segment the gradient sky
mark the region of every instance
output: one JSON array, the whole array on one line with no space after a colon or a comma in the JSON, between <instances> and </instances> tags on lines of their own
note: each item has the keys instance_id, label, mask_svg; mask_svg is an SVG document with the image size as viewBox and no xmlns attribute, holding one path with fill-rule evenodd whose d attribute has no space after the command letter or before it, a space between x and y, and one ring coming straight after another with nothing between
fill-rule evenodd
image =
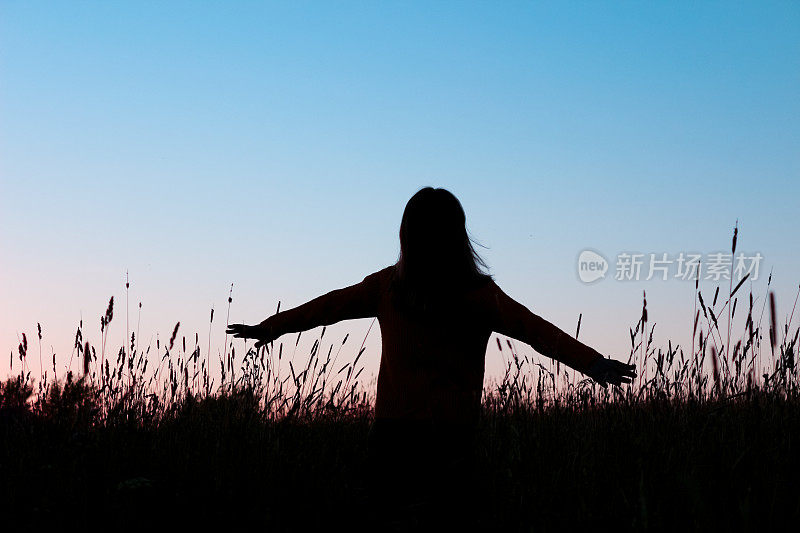
<instances>
[{"instance_id":1,"label":"gradient sky","mask_svg":"<svg viewBox=\"0 0 800 533\"><path fill-rule=\"evenodd\" d=\"M234 283L231 322L259 322L281 301L284 309L360 279L396 260L399 249L397 234L404 204L423 185L447 187L463 202L469 227L500 286L510 295L572 334L582 312L581 339L611 357L628 358L628 329L640 316L642 290L646 290L657 343L689 342L694 284L677 280L581 284L575 271L578 252L589 247L612 259L619 251L705 253L729 249L734 221L740 221L739 250L763 254L763 270L773 268L779 315L788 316L800 281L800 236L796 224L800 199L800 7L797 2L281 2L41 2L4 0L0 5L0 348L0 375L6 375L21 332L34 339L37 321L44 327L44 354L54 349L63 373L79 318L86 320L89 341L99 345L99 318L113 294L117 304L109 345L118 347L125 336L124 273L130 272L130 325L137 323L136 305L142 301L141 339L167 338L178 320L181 335L207 337L209 309L216 307L212 349L221 351L228 289ZM352 332L352 357L371 321L359 320L332 327L331 341ZM374 330L367 342L366 375L377 372L379 337ZM497 375L503 364L492 342L487 353L487 375ZM762 298L767 276L764 270L752 288ZM36 342L28 363L39 373ZM703 291L713 294L715 283L702 282Z\"/></svg>"}]
</instances>

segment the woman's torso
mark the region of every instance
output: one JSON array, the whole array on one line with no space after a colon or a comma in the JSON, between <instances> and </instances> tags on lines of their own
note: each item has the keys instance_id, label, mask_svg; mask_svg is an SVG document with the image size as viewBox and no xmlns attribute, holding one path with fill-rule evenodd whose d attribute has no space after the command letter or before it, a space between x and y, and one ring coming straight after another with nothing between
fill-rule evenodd
<instances>
[{"instance_id":1,"label":"woman's torso","mask_svg":"<svg viewBox=\"0 0 800 533\"><path fill-rule=\"evenodd\" d=\"M378 379L375 418L427 420L442 423L474 423L479 413L483 382L486 347L492 332L487 319L490 302L490 281L446 299L437 311L426 317L406 310L395 304L390 291L394 267L382 270L381 293L378 315L382 339L382 352Z\"/></svg>"}]
</instances>

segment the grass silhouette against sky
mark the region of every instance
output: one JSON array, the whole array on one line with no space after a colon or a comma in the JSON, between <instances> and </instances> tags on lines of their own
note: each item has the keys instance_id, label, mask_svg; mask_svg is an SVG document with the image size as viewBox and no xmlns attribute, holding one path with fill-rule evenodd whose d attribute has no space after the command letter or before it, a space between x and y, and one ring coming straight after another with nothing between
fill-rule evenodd
<instances>
[{"instance_id":1,"label":"grass silhouette against sky","mask_svg":"<svg viewBox=\"0 0 800 533\"><path fill-rule=\"evenodd\" d=\"M222 310L234 282L233 322L260 320L278 304L287 309L394 262L399 251L396 238L404 203L423 184L449 188L463 201L469 226L499 283L522 302L570 332L582 312L582 337L611 357L627 353L627 327L635 323L642 290L647 289L657 340L688 341L690 324L684 319L694 293L690 282L601 282L588 287L578 281L574 261L587 246L612 257L620 251L665 252L726 250L734 220L739 219L741 250L763 253L765 270L753 289L763 294L768 268L776 270L773 285L779 295L794 295L800 264L800 239L787 222L796 214L799 168L800 8L794 3L672 3L668 5L416 4L168 4L5 2L0 9L0 115L0 251L0 346L14 351L24 331L32 338L38 321L59 359L70 349L81 316L94 343L100 337L99 319L111 294L122 303L126 270L131 276L131 322L142 301L141 330L144 340L167 337L178 320L184 332L206 334L210 307ZM367 340L367 374L377 370L377 331ZM497 375L501 358L490 344L486 370ZM211 342L221 352L224 323L217 321ZM346 326L356 337L367 332L368 320ZM117 346L122 336L118 321L107 334Z\"/></svg>"}]
</instances>

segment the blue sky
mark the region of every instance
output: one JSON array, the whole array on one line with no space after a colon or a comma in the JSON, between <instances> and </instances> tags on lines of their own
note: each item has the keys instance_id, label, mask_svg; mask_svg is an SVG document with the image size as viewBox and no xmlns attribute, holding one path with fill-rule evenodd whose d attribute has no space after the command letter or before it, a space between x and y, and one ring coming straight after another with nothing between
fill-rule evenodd
<instances>
[{"instance_id":1,"label":"blue sky","mask_svg":"<svg viewBox=\"0 0 800 533\"><path fill-rule=\"evenodd\" d=\"M99 337L99 317L111 295L123 302L125 271L131 272L131 314L142 300L141 337L167 336L179 320L182 334L207 333L209 308L224 309L230 283L235 283L231 321L259 322L282 300L284 309L351 282L394 261L399 250L397 234L404 204L423 185L447 187L461 199L469 225L501 288L569 332L583 312L582 339L612 357L627 358L628 327L638 319L643 289L659 341L689 336L693 287L678 280L582 284L576 276L575 257L587 247L611 257L621 251L665 252L726 250L735 220L740 226L739 250L763 253L765 269L774 268L780 313L788 315L800 281L800 238L796 229L800 179L800 4L777 2L469 2L3 2L0 7L0 346L13 350L22 331L33 337L37 320L60 360L68 350L81 315ZM110 332L117 346L124 336L122 307ZM377 337L370 336L368 372L377 371ZM370 321L356 321L334 331L365 333ZM486 372L497 371L498 356L489 350ZM213 330L221 350L222 323ZM763 295L765 274L753 286Z\"/></svg>"}]
</instances>

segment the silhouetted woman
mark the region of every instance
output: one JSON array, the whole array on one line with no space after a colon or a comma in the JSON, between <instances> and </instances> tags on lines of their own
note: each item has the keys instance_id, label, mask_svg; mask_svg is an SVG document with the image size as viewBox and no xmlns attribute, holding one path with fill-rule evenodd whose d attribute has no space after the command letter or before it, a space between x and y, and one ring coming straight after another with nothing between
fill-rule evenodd
<instances>
[{"instance_id":1,"label":"silhouetted woman","mask_svg":"<svg viewBox=\"0 0 800 533\"><path fill-rule=\"evenodd\" d=\"M228 331L237 337L258 339L260 345L286 334L354 318L377 317L381 328L382 349L373 422L368 441L373 495L379 515L391 523L417 516L420 526L447 526L464 530L471 524L480 488L472 480L473 442L481 405L486 347L493 331L529 344L540 354L551 357L597 380L601 385L627 383L635 376L634 367L606 358L507 296L484 270L487 266L476 253L467 234L463 208L455 196L445 189L424 187L410 199L404 211L400 228L400 256L397 263L366 276L360 283L325 294L291 310L280 312L253 326L233 324Z\"/></svg>"}]
</instances>

